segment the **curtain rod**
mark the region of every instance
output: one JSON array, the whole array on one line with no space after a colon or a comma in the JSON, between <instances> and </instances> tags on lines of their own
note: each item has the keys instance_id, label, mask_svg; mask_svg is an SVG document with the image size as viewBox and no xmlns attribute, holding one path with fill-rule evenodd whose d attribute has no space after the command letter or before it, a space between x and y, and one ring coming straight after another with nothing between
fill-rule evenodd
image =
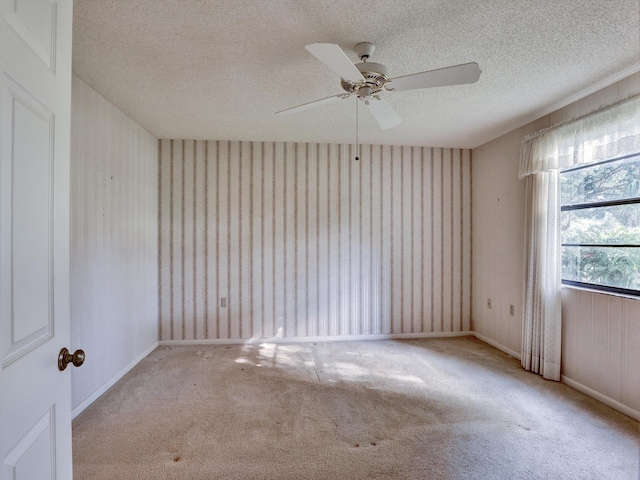
<instances>
[{"instance_id":1,"label":"curtain rod","mask_svg":"<svg viewBox=\"0 0 640 480\"><path fill-rule=\"evenodd\" d=\"M640 98L640 93L636 93L624 99L597 109L569 120L557 123L528 135L523 138L522 143L542 135L558 128L578 122L594 115L596 115L614 108L626 103Z\"/></svg>"}]
</instances>

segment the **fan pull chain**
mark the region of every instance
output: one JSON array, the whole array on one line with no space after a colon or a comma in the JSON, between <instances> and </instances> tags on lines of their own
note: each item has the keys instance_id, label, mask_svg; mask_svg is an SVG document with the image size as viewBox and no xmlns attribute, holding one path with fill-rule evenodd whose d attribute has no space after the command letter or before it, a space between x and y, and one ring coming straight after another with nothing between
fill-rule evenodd
<instances>
[{"instance_id":1,"label":"fan pull chain","mask_svg":"<svg viewBox=\"0 0 640 480\"><path fill-rule=\"evenodd\" d=\"M355 148L356 154L355 159L357 162L360 158L359 145L359 119L358 112L359 114L358 103L358 98L356 95L356 143Z\"/></svg>"}]
</instances>

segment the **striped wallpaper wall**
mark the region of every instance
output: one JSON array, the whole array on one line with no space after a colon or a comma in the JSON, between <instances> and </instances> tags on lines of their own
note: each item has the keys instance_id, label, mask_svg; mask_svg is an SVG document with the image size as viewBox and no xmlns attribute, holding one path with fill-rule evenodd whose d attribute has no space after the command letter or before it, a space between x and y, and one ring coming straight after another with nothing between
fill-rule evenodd
<instances>
[{"instance_id":1,"label":"striped wallpaper wall","mask_svg":"<svg viewBox=\"0 0 640 480\"><path fill-rule=\"evenodd\" d=\"M471 155L470 150L362 145L358 162L352 145L173 140L158 142L158 224L159 280L158 284L159 340L232 339L452 332L471 330L470 319L471 291Z\"/></svg>"}]
</instances>

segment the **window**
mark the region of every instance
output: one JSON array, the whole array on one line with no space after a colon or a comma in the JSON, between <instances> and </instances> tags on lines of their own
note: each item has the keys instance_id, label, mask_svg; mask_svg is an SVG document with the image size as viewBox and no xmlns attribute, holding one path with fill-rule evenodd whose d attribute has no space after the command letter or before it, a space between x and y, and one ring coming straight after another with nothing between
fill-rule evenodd
<instances>
[{"instance_id":1,"label":"window","mask_svg":"<svg viewBox=\"0 0 640 480\"><path fill-rule=\"evenodd\" d=\"M640 296L640 153L587 164L581 164L562 170L560 176L561 206L562 283L573 285Z\"/></svg>"}]
</instances>

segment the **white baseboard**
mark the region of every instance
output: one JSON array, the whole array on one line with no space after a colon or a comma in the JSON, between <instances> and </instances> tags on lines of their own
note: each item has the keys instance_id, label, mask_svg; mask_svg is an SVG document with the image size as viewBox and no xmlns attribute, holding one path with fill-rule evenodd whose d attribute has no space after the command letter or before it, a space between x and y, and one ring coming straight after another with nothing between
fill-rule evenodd
<instances>
[{"instance_id":1,"label":"white baseboard","mask_svg":"<svg viewBox=\"0 0 640 480\"><path fill-rule=\"evenodd\" d=\"M464 331L460 332L442 332L420 333L394 334L378 334L356 335L328 336L286 337L256 337L248 339L225 339L191 340L164 340L159 342L159 346L179 346L202 345L239 345L265 343L305 343L320 342L343 341L387 340L417 339L424 338L440 338L451 337L472 336L475 334L470 331Z\"/></svg>"},{"instance_id":2,"label":"white baseboard","mask_svg":"<svg viewBox=\"0 0 640 480\"><path fill-rule=\"evenodd\" d=\"M125 367L122 369L113 377L72 410L72 420L94 402L126 374L142 360L158 347L158 342L156 342Z\"/></svg>"},{"instance_id":3,"label":"white baseboard","mask_svg":"<svg viewBox=\"0 0 640 480\"><path fill-rule=\"evenodd\" d=\"M561 375L561 382L581 392L622 413L636 420L640 421L640 412L633 409L607 396L563 375Z\"/></svg>"},{"instance_id":4,"label":"white baseboard","mask_svg":"<svg viewBox=\"0 0 640 480\"><path fill-rule=\"evenodd\" d=\"M561 374L561 382L581 392L620 412L636 420L640 421L640 412L633 409L603 394L581 384ZM473 336L486 343L520 360L521 356L519 353L507 348L495 341L476 332L472 332Z\"/></svg>"},{"instance_id":5,"label":"white baseboard","mask_svg":"<svg viewBox=\"0 0 640 480\"><path fill-rule=\"evenodd\" d=\"M521 360L521 356L520 354L483 335L473 331L472 335L484 342L500 350L509 355Z\"/></svg>"}]
</instances>

